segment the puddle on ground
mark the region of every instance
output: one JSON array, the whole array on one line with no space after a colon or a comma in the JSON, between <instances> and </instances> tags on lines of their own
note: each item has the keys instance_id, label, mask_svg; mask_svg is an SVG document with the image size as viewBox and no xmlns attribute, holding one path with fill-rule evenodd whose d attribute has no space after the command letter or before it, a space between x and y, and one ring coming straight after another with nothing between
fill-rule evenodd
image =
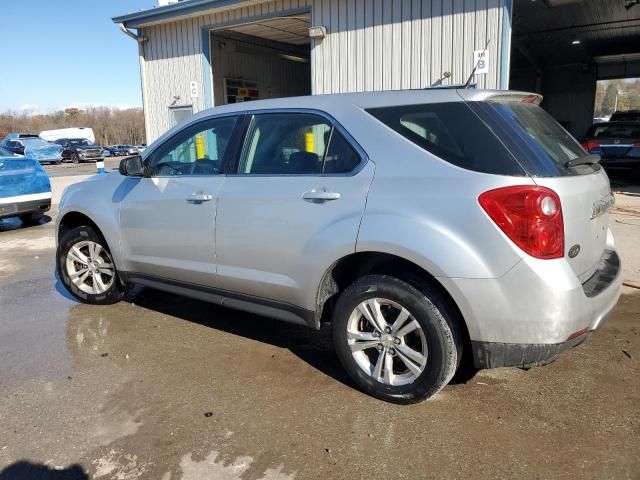
<instances>
[{"instance_id":1,"label":"puddle on ground","mask_svg":"<svg viewBox=\"0 0 640 480\"><path fill-rule=\"evenodd\" d=\"M250 468L253 462L253 458L249 456L238 457L231 461L225 464L222 460L218 460L219 453L216 451L211 451L203 461L193 461L191 453L184 455L180 462L180 467L182 471L182 476L179 480L249 480L244 475ZM294 480L295 474L287 474L282 471L284 467L281 465L274 469L267 469L261 477L253 477L257 480ZM171 478L170 474L163 476L163 480L167 480Z\"/></svg>"}]
</instances>

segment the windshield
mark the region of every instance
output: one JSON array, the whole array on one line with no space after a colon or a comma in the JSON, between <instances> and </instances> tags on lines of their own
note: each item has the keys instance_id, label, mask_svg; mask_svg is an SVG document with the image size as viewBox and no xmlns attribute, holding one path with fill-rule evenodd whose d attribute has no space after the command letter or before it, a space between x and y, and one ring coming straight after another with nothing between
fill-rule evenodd
<instances>
[{"instance_id":1,"label":"windshield","mask_svg":"<svg viewBox=\"0 0 640 480\"><path fill-rule=\"evenodd\" d=\"M67 142L71 145L78 146L88 146L92 145L88 140L84 139L71 139Z\"/></svg>"},{"instance_id":2,"label":"windshield","mask_svg":"<svg viewBox=\"0 0 640 480\"><path fill-rule=\"evenodd\" d=\"M634 140L636 139L640 139L640 124L636 123L616 124L610 123L608 124L599 124L592 127L589 131L586 137L593 138L617 138Z\"/></svg>"},{"instance_id":3,"label":"windshield","mask_svg":"<svg viewBox=\"0 0 640 480\"><path fill-rule=\"evenodd\" d=\"M26 148L39 148L51 146L51 144L40 138L21 138L20 141L23 141L22 142Z\"/></svg>"}]
</instances>

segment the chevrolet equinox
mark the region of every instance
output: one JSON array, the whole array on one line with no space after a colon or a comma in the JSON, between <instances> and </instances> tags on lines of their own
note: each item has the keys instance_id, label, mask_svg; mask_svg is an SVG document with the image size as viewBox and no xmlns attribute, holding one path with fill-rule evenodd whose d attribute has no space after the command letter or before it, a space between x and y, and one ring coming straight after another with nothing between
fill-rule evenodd
<instances>
[{"instance_id":1,"label":"chevrolet equinox","mask_svg":"<svg viewBox=\"0 0 640 480\"><path fill-rule=\"evenodd\" d=\"M319 329L322 322L330 322L335 350L346 371L361 389L379 398L398 403L412 403L433 396L451 380L465 354L480 368L515 366L527 368L552 362L564 351L584 341L604 321L620 297L621 267L608 222L613 199L608 178L598 161L540 107L540 96L517 92L446 89L315 96L267 100L221 106L201 112L167 132L140 155L123 160L118 172L95 176L67 188L60 203L57 230L57 272L64 285L82 303L109 304L120 301L128 285L135 283Z\"/></svg>"}]
</instances>

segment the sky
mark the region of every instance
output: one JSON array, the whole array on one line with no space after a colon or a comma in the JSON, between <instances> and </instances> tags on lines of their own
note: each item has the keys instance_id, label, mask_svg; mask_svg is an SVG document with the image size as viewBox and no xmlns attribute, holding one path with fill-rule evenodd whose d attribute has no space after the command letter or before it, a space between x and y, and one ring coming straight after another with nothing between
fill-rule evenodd
<instances>
[{"instance_id":1,"label":"sky","mask_svg":"<svg viewBox=\"0 0 640 480\"><path fill-rule=\"evenodd\" d=\"M121 32L110 17L153 7L154 0L2 0L0 15L0 43L2 54L0 73L0 113L9 110L21 110L33 113L43 113L72 106L100 105L123 107L142 105L137 46L135 41Z\"/></svg>"}]
</instances>

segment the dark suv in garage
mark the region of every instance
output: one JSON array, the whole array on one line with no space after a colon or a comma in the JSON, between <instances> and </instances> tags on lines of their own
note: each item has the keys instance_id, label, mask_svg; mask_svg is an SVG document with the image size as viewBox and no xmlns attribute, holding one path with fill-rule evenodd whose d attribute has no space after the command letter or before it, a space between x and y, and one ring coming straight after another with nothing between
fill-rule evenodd
<instances>
[{"instance_id":1,"label":"dark suv in garage","mask_svg":"<svg viewBox=\"0 0 640 480\"><path fill-rule=\"evenodd\" d=\"M74 163L78 163L82 161L96 161L102 159L102 148L98 145L92 143L86 139L82 138L75 138L70 139L60 139L53 142L63 147L62 156L63 161L71 161Z\"/></svg>"}]
</instances>

